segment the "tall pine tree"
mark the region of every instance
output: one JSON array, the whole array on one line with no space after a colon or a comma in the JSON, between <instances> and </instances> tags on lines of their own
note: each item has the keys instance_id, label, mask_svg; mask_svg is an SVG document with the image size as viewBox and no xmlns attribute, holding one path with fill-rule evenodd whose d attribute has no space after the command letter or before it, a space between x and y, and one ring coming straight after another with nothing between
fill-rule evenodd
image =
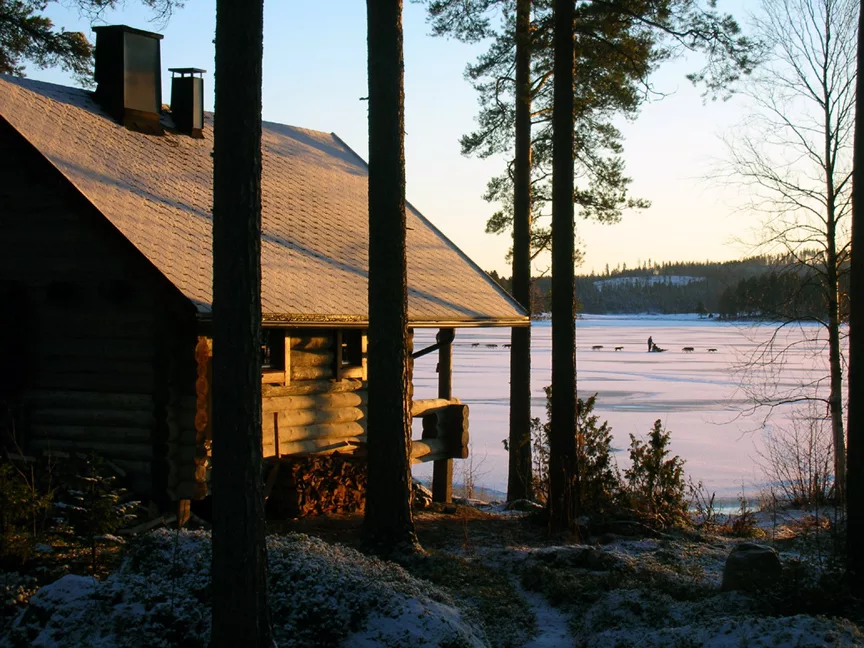
<instances>
[{"instance_id":1,"label":"tall pine tree","mask_svg":"<svg viewBox=\"0 0 864 648\"><path fill-rule=\"evenodd\" d=\"M262 101L263 0L217 0L216 26L213 230L213 397L212 492L213 503L212 556L212 646L269 648L272 642L267 601L267 577L264 506L262 484L261 381L260 341L261 337L261 119Z\"/></svg>"},{"instance_id":2,"label":"tall pine tree","mask_svg":"<svg viewBox=\"0 0 864 648\"><path fill-rule=\"evenodd\" d=\"M530 245L531 213L531 85L530 73L531 53L531 0L517 0L515 28L516 53L515 88L515 126L512 287L514 298L531 314L531 268ZM508 501L533 498L531 446L531 327L513 327L511 334L510 373L510 423L509 440Z\"/></svg>"},{"instance_id":3,"label":"tall pine tree","mask_svg":"<svg viewBox=\"0 0 864 648\"><path fill-rule=\"evenodd\" d=\"M552 299L552 384L550 418L549 495L548 506L550 530L567 531L575 520L578 497L575 467L576 391L574 276L574 210L573 193L574 127L573 94L574 41L573 29L575 17L572 0L554 0L554 71L553 132Z\"/></svg>"},{"instance_id":4,"label":"tall pine tree","mask_svg":"<svg viewBox=\"0 0 864 648\"><path fill-rule=\"evenodd\" d=\"M404 133L404 68L401 0L367 0L369 113L369 272L368 423L367 427L368 477L363 535L367 545L383 553L413 550L417 545L410 500L411 492L410 454L411 430L408 363L410 343L408 332Z\"/></svg>"},{"instance_id":5,"label":"tall pine tree","mask_svg":"<svg viewBox=\"0 0 864 648\"><path fill-rule=\"evenodd\" d=\"M864 251L864 170L864 128L856 118L864 113L864 75L860 74L860 62L864 61L864 13L859 6L857 49L858 74L856 79L855 124L853 147L853 174L850 288L848 398L847 501L847 559L849 582L854 592L859 598L864 596L864 553L861 549L864 544Z\"/></svg>"},{"instance_id":6,"label":"tall pine tree","mask_svg":"<svg viewBox=\"0 0 864 648\"><path fill-rule=\"evenodd\" d=\"M616 115L635 116L641 103L651 95L649 76L657 66L682 48L704 52L707 64L690 77L715 94L752 66L753 43L739 35L738 24L729 16L718 13L710 0L664 0L648 3L637 0L574 0L575 66L573 70L574 160L580 187L572 195L581 217L615 223L624 209L648 207L649 202L628 197L629 178L624 174L621 136L613 121ZM552 2L547 1L514 0L501 0L426 0L434 33L474 43L489 38L491 47L466 72L480 95L479 130L462 137L462 153L483 158L496 154L514 156L505 173L490 180L485 198L505 206L488 220L486 232L501 233L513 229L513 292L518 301L530 310L531 260L551 247L551 228L541 225L545 208L551 201L554 80ZM508 499L530 495L530 451L525 446L530 418L530 330L512 331Z\"/></svg>"}]
</instances>

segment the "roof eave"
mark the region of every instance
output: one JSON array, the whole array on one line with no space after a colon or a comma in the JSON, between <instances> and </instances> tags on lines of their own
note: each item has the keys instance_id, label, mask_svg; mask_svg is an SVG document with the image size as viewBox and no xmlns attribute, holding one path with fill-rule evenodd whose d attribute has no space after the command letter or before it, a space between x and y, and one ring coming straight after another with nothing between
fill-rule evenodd
<instances>
[{"instance_id":1,"label":"roof eave","mask_svg":"<svg viewBox=\"0 0 864 648\"><path fill-rule=\"evenodd\" d=\"M359 316L339 315L326 316L320 315L291 315L275 313L265 313L262 318L262 324L269 327L280 328L368 328L368 319ZM526 315L521 317L477 318L463 320L443 319L421 319L409 320L408 324L409 328L441 328L528 327L532 323ZM200 323L210 323L212 319L212 312L199 312L198 317Z\"/></svg>"}]
</instances>

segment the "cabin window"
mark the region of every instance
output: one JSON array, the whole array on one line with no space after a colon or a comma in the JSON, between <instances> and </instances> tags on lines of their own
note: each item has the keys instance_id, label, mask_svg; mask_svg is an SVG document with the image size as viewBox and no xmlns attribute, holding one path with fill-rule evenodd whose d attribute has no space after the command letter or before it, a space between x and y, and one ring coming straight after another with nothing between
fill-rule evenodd
<instances>
[{"instance_id":1,"label":"cabin window","mask_svg":"<svg viewBox=\"0 0 864 648\"><path fill-rule=\"evenodd\" d=\"M367 336L365 330L346 329L338 331L336 341L336 351L334 359L335 365L335 379L352 379L367 380L366 367L366 356Z\"/></svg>"},{"instance_id":2,"label":"cabin window","mask_svg":"<svg viewBox=\"0 0 864 648\"><path fill-rule=\"evenodd\" d=\"M285 333L281 330L270 330L262 329L261 356L261 361L262 369L285 369Z\"/></svg>"},{"instance_id":3,"label":"cabin window","mask_svg":"<svg viewBox=\"0 0 864 648\"><path fill-rule=\"evenodd\" d=\"M288 384L286 356L286 338L285 331L280 329L262 329L260 350L262 371L262 382L268 384Z\"/></svg>"}]
</instances>

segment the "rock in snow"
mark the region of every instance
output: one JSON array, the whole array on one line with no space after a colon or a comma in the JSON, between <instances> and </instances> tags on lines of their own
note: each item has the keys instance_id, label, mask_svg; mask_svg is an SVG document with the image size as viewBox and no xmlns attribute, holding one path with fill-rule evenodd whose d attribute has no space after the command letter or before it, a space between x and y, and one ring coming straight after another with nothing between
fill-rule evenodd
<instances>
[{"instance_id":1,"label":"rock in snow","mask_svg":"<svg viewBox=\"0 0 864 648\"><path fill-rule=\"evenodd\" d=\"M727 591L733 590L752 591L769 588L778 581L782 573L782 567L776 551L770 547L754 543L745 542L738 545L732 550L728 557L723 571L722 590Z\"/></svg>"}]
</instances>

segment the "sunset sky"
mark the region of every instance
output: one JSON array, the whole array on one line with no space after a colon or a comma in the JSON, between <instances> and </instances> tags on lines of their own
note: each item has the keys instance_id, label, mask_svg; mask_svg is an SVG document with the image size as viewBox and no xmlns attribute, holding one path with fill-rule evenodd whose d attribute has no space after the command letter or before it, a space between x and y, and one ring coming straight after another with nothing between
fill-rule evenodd
<instances>
[{"instance_id":1,"label":"sunset sky","mask_svg":"<svg viewBox=\"0 0 864 648\"><path fill-rule=\"evenodd\" d=\"M718 136L732 131L748 111L742 98L706 104L684 76L701 66L698 58L668 64L653 78L657 89L670 95L644 107L637 121L620 123L625 136L625 157L633 195L653 201L650 210L626 214L619 225L603 226L581 222L577 227L587 255L579 273L648 260L723 260L741 257L747 248L730 244L734 238L745 238L754 218L738 208L743 198L737 189L723 186L709 177L725 150ZM404 7L406 89L407 198L483 268L510 275L504 257L509 240L483 233L486 220L495 208L481 199L487 180L504 166L501 159L481 160L460 156L459 137L473 128L477 105L474 89L463 79L464 66L486 48L430 37L423 6L407 1ZM322 2L271 0L265 4L263 119L337 134L363 157L368 158L366 108L366 48L365 3L360 0L330 0ZM106 13L97 24L125 24L162 33L163 99L169 101L170 67L205 67L206 109L212 110L215 3L207 0L188 0L166 25L150 22L152 15L133 0L129 0L124 10ZM90 20L59 4L50 4L48 14L59 27L83 31L95 42ZM71 77L57 70L39 70L31 66L26 72L31 78L72 85ZM720 8L746 20L744 0L719 0ZM541 259L536 270L543 271L549 264Z\"/></svg>"}]
</instances>

